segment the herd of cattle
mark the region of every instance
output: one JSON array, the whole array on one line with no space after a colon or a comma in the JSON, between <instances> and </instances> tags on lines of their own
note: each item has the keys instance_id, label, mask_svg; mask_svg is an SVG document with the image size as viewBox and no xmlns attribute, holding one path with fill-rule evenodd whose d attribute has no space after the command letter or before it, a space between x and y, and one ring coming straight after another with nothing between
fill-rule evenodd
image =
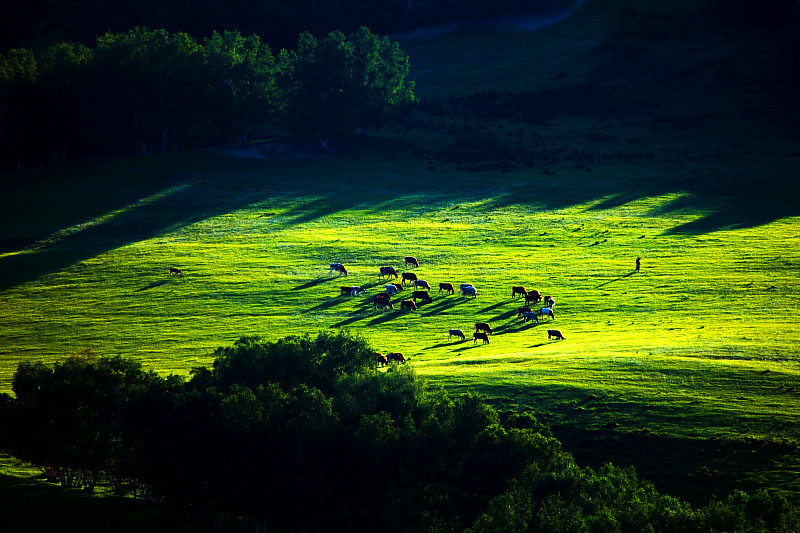
<instances>
[{"instance_id":1,"label":"herd of cattle","mask_svg":"<svg viewBox=\"0 0 800 533\"><path fill-rule=\"evenodd\" d=\"M409 298L400 300L400 310L417 310L417 299L422 305L433 301L429 293L431 286L426 280L419 279L414 272L403 272L400 276L393 266L381 266L379 277L388 280L400 278L400 283L386 283L383 291L372 297L372 308L395 309L391 297L405 290L407 281L413 289ZM525 306L517 308L517 318L527 322L538 323L543 317L548 316L555 320L554 306L556 301L549 295L543 296L536 290L527 291L524 286L513 286L511 294L512 298L523 296L525 300ZM476 322L473 337L474 345L480 339L484 345L490 343L489 336L493 330L488 323ZM394 352L386 355L376 352L376 360L382 366L394 361L404 363L407 359L400 353ZM365 294L367 290L360 286L340 286L340 296L355 296ZM465 298L470 297L475 298L479 295L477 289L471 283L461 283L458 292ZM335 272L347 276L347 270L342 263L330 263L329 276ZM454 294L455 289L452 283L438 283L439 293ZM449 329L449 340L455 337L463 341L467 338L461 329ZM559 330L547 329L548 339L566 340ZM407 256L403 260L405 267L419 267L419 262L415 257ZM544 305L540 309L534 310L530 306L540 302Z\"/></svg>"}]
</instances>

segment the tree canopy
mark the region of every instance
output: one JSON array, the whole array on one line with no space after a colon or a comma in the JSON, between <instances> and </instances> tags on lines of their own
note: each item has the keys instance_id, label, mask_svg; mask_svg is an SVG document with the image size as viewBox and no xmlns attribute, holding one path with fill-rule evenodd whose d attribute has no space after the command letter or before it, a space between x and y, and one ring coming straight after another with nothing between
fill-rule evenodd
<instances>
[{"instance_id":1,"label":"tree canopy","mask_svg":"<svg viewBox=\"0 0 800 533\"><path fill-rule=\"evenodd\" d=\"M245 141L266 125L277 125L301 140L341 137L367 127L380 127L407 112L414 103L413 83L406 80L409 69L408 58L396 43L362 28L348 37L337 31L320 40L307 33L300 35L297 50L281 50L277 62L270 48L256 35L245 36L237 31L213 32L201 42L190 35L139 27L120 33L108 33L98 37L95 49L76 43L59 43L41 52L17 48L0 57L0 169L58 163L84 155L167 153L194 146Z\"/></svg>"}]
</instances>

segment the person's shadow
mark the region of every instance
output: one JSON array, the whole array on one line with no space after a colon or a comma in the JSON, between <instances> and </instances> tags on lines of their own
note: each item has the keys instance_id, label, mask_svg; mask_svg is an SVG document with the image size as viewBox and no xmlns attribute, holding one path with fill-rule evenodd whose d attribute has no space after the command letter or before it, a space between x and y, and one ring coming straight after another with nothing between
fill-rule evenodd
<instances>
[{"instance_id":1,"label":"person's shadow","mask_svg":"<svg viewBox=\"0 0 800 533\"><path fill-rule=\"evenodd\" d=\"M596 289L623 279L631 276L638 271L634 270L617 278L603 283L595 287Z\"/></svg>"}]
</instances>

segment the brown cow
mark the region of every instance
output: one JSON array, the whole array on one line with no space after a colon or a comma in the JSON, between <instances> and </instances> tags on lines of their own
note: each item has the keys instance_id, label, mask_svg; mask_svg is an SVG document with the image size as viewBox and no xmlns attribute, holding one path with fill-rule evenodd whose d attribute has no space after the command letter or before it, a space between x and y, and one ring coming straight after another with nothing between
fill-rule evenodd
<instances>
[{"instance_id":1,"label":"brown cow","mask_svg":"<svg viewBox=\"0 0 800 533\"><path fill-rule=\"evenodd\" d=\"M404 263L407 268L409 264L413 267L419 267L419 265L418 261L415 257L411 256L408 256L404 257Z\"/></svg>"},{"instance_id":2,"label":"brown cow","mask_svg":"<svg viewBox=\"0 0 800 533\"><path fill-rule=\"evenodd\" d=\"M401 276L401 282L403 285L407 281L412 282L417 280L417 275L412 272L403 272Z\"/></svg>"},{"instance_id":3,"label":"brown cow","mask_svg":"<svg viewBox=\"0 0 800 533\"><path fill-rule=\"evenodd\" d=\"M530 290L525 297L525 300L526 304L532 303L535 304L541 301L541 294L536 290Z\"/></svg>"},{"instance_id":4,"label":"brown cow","mask_svg":"<svg viewBox=\"0 0 800 533\"><path fill-rule=\"evenodd\" d=\"M401 310L407 309L412 310L417 310L417 307L415 302L411 300L402 300L401 303Z\"/></svg>"},{"instance_id":5,"label":"brown cow","mask_svg":"<svg viewBox=\"0 0 800 533\"><path fill-rule=\"evenodd\" d=\"M380 268L380 273L379 277L382 277L386 276L388 280L388 278L392 278L393 277L397 279L398 275L396 271L393 267L389 266L383 266L381 267Z\"/></svg>"},{"instance_id":6,"label":"brown cow","mask_svg":"<svg viewBox=\"0 0 800 533\"><path fill-rule=\"evenodd\" d=\"M565 338L559 330L552 329L548 329L547 332L548 336L548 340L550 340L553 338L559 339L561 340L565 340Z\"/></svg>"},{"instance_id":7,"label":"brown cow","mask_svg":"<svg viewBox=\"0 0 800 533\"><path fill-rule=\"evenodd\" d=\"M386 356L379 352L375 352L374 357L375 355L376 361L380 366L386 366L388 363Z\"/></svg>"},{"instance_id":8,"label":"brown cow","mask_svg":"<svg viewBox=\"0 0 800 533\"><path fill-rule=\"evenodd\" d=\"M492 328L486 323L475 323L475 331L482 331L486 332L490 334L492 333Z\"/></svg>"},{"instance_id":9,"label":"brown cow","mask_svg":"<svg viewBox=\"0 0 800 533\"><path fill-rule=\"evenodd\" d=\"M413 298L415 302L417 298L422 299L422 303L429 303L433 302L428 292L424 291L413 291L412 294L412 300Z\"/></svg>"},{"instance_id":10,"label":"brown cow","mask_svg":"<svg viewBox=\"0 0 800 533\"><path fill-rule=\"evenodd\" d=\"M512 296L510 297L514 298L517 295L527 296L527 292L524 286L512 286Z\"/></svg>"},{"instance_id":11,"label":"brown cow","mask_svg":"<svg viewBox=\"0 0 800 533\"><path fill-rule=\"evenodd\" d=\"M402 353L390 353L386 356L389 363L396 361L405 364L406 360Z\"/></svg>"},{"instance_id":12,"label":"brown cow","mask_svg":"<svg viewBox=\"0 0 800 533\"><path fill-rule=\"evenodd\" d=\"M373 308L377 308L379 305L393 309L393 305L388 294L384 293L379 293L372 298Z\"/></svg>"},{"instance_id":13,"label":"brown cow","mask_svg":"<svg viewBox=\"0 0 800 533\"><path fill-rule=\"evenodd\" d=\"M182 276L182 270L178 268L174 267L170 267L169 270L170 275L181 276Z\"/></svg>"},{"instance_id":14,"label":"brown cow","mask_svg":"<svg viewBox=\"0 0 800 533\"><path fill-rule=\"evenodd\" d=\"M483 341L483 344L487 344L491 343L486 333L479 332L475 332L473 335L473 344L475 344L479 338Z\"/></svg>"},{"instance_id":15,"label":"brown cow","mask_svg":"<svg viewBox=\"0 0 800 533\"><path fill-rule=\"evenodd\" d=\"M522 306L524 307L519 307L517 311L517 318L520 318L523 314L527 312L531 312L532 310L531 308L527 306Z\"/></svg>"},{"instance_id":16,"label":"brown cow","mask_svg":"<svg viewBox=\"0 0 800 533\"><path fill-rule=\"evenodd\" d=\"M439 292L440 294L443 290L444 291L450 294L454 294L454 286L450 283L439 283Z\"/></svg>"}]
</instances>

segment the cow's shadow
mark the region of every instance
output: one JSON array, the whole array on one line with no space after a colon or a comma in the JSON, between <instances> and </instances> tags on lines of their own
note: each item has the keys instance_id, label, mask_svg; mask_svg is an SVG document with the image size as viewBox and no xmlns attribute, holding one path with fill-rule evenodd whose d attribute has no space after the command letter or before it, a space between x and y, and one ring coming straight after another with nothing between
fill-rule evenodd
<instances>
[{"instance_id":1,"label":"cow's shadow","mask_svg":"<svg viewBox=\"0 0 800 533\"><path fill-rule=\"evenodd\" d=\"M477 312L481 313L485 313L493 310L506 304L508 302L504 301L489 306Z\"/></svg>"},{"instance_id":2,"label":"cow's shadow","mask_svg":"<svg viewBox=\"0 0 800 533\"><path fill-rule=\"evenodd\" d=\"M502 320L505 320L517 314L517 310L512 310L499 315L498 315L488 320L491 322L494 322Z\"/></svg>"},{"instance_id":3,"label":"cow's shadow","mask_svg":"<svg viewBox=\"0 0 800 533\"><path fill-rule=\"evenodd\" d=\"M472 349L477 348L481 346L483 346L483 344L479 344L475 343L474 344L466 346L452 350L454 352L461 352Z\"/></svg>"},{"instance_id":4,"label":"cow's shadow","mask_svg":"<svg viewBox=\"0 0 800 533\"><path fill-rule=\"evenodd\" d=\"M156 281L148 285L135 290L134 292L139 292L147 290L161 286L170 283L171 280L167 279Z\"/></svg>"},{"instance_id":5,"label":"cow's shadow","mask_svg":"<svg viewBox=\"0 0 800 533\"><path fill-rule=\"evenodd\" d=\"M373 319L366 324L369 326L379 325L390 321L396 318L400 315L403 314L396 310Z\"/></svg>"},{"instance_id":6,"label":"cow's shadow","mask_svg":"<svg viewBox=\"0 0 800 533\"><path fill-rule=\"evenodd\" d=\"M321 284L337 279L337 277L322 277L308 282L302 285L293 288L292 290L303 290L314 287Z\"/></svg>"},{"instance_id":7,"label":"cow's shadow","mask_svg":"<svg viewBox=\"0 0 800 533\"><path fill-rule=\"evenodd\" d=\"M448 347L466 342L467 339L462 340L458 339L460 340L444 342L433 345L423 348L423 350L435 349L437 348Z\"/></svg>"},{"instance_id":8,"label":"cow's shadow","mask_svg":"<svg viewBox=\"0 0 800 533\"><path fill-rule=\"evenodd\" d=\"M344 298L339 298L333 297L315 306L305 310L303 313L307 313L324 310L338 305L346 301Z\"/></svg>"},{"instance_id":9,"label":"cow's shadow","mask_svg":"<svg viewBox=\"0 0 800 533\"><path fill-rule=\"evenodd\" d=\"M330 326L330 328L341 328L352 324L359 321L368 318L360 314L356 314L344 320Z\"/></svg>"},{"instance_id":10,"label":"cow's shadow","mask_svg":"<svg viewBox=\"0 0 800 533\"><path fill-rule=\"evenodd\" d=\"M511 323L503 324L494 329L494 332L501 333L516 333L521 331L525 331L532 328L536 327L538 324L532 321L529 321L524 323Z\"/></svg>"},{"instance_id":11,"label":"cow's shadow","mask_svg":"<svg viewBox=\"0 0 800 533\"><path fill-rule=\"evenodd\" d=\"M433 316L443 311L451 308L457 305L468 302L464 299L453 299L451 300L447 300L440 303L435 303L426 308L427 312L422 314L422 316Z\"/></svg>"}]
</instances>

